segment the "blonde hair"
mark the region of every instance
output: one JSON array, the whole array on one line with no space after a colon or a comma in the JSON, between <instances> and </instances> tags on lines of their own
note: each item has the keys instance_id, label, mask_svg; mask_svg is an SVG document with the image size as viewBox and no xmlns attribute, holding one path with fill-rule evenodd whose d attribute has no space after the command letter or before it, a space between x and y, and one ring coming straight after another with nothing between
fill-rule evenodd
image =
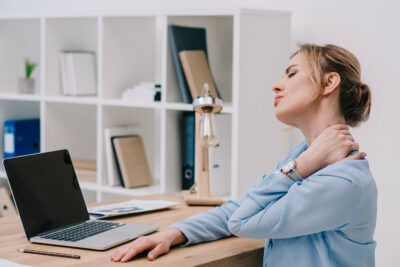
<instances>
[{"instance_id":1,"label":"blonde hair","mask_svg":"<svg viewBox=\"0 0 400 267\"><path fill-rule=\"evenodd\" d=\"M299 49L290 57L294 57L296 54L301 53L305 56L309 69L308 70L310 77L319 90L316 99L322 96L322 91L324 88L324 74L334 72L338 73L341 79L340 84L340 92L339 103L341 111L348 125L354 127L359 126L361 122L366 121L369 117L371 106L371 94L369 86L361 81L360 64L356 57L349 51L341 47L330 44L324 46L320 46L312 44L298 44Z\"/></svg>"}]
</instances>

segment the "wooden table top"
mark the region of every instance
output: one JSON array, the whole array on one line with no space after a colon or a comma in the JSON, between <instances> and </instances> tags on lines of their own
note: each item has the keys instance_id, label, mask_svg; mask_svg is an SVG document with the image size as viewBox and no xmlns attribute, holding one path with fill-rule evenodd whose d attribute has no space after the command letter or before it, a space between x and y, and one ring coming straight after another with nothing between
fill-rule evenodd
<instances>
[{"instance_id":1,"label":"wooden table top","mask_svg":"<svg viewBox=\"0 0 400 267\"><path fill-rule=\"evenodd\" d=\"M23 264L35 266L116 266L119 264L126 264L138 266L250 266L262 266L263 251L264 243L264 239L252 239L233 237L226 238L215 241L184 247L176 247L170 250L168 254L161 256L154 261L148 261L145 255L139 257L127 263L120 263L112 262L109 258L112 253L121 246L118 246L105 251L95 251L65 247L29 243L25 235L18 215L10 217L0 218L0 258ZM142 197L134 197L123 199L92 204L88 206L109 204L132 199L157 199L181 202L176 206L165 210L146 213L112 219L114 221L119 221L136 223L153 224L160 226L161 231L173 223L184 220L193 215L211 208L204 206L188 206L182 202L180 195L171 195L162 194ZM19 252L18 249L33 249L81 255L81 259L73 259L50 256L28 254Z\"/></svg>"}]
</instances>

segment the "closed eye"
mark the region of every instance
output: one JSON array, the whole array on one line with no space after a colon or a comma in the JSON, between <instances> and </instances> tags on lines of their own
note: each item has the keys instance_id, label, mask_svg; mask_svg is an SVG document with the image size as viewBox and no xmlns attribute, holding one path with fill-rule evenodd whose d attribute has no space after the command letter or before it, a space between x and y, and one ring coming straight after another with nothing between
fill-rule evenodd
<instances>
[{"instance_id":1,"label":"closed eye","mask_svg":"<svg viewBox=\"0 0 400 267\"><path fill-rule=\"evenodd\" d=\"M292 72L294 73L290 73L288 76L289 78L293 77L296 73L297 72Z\"/></svg>"}]
</instances>

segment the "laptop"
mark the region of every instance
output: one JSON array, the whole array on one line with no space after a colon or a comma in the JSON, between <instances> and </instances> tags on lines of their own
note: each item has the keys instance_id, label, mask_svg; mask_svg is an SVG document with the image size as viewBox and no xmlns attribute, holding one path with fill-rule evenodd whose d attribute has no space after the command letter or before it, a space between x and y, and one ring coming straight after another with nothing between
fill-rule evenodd
<instances>
[{"instance_id":1,"label":"laptop","mask_svg":"<svg viewBox=\"0 0 400 267\"><path fill-rule=\"evenodd\" d=\"M72 163L68 150L60 150L6 159L3 162L15 203L27 238L30 242L98 250L104 250L146 234L156 231L160 227L152 225L125 223L90 219Z\"/></svg>"}]
</instances>

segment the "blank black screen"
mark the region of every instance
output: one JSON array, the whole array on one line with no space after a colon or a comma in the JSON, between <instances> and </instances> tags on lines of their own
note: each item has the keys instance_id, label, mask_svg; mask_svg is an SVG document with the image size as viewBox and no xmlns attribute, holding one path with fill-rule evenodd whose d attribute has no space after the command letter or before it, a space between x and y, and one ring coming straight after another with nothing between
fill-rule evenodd
<instances>
[{"instance_id":1,"label":"blank black screen","mask_svg":"<svg viewBox=\"0 0 400 267\"><path fill-rule=\"evenodd\" d=\"M89 219L88 213L70 157L67 150L56 151L8 159L4 160L4 164L12 192L28 239L36 235L53 229Z\"/></svg>"}]
</instances>

